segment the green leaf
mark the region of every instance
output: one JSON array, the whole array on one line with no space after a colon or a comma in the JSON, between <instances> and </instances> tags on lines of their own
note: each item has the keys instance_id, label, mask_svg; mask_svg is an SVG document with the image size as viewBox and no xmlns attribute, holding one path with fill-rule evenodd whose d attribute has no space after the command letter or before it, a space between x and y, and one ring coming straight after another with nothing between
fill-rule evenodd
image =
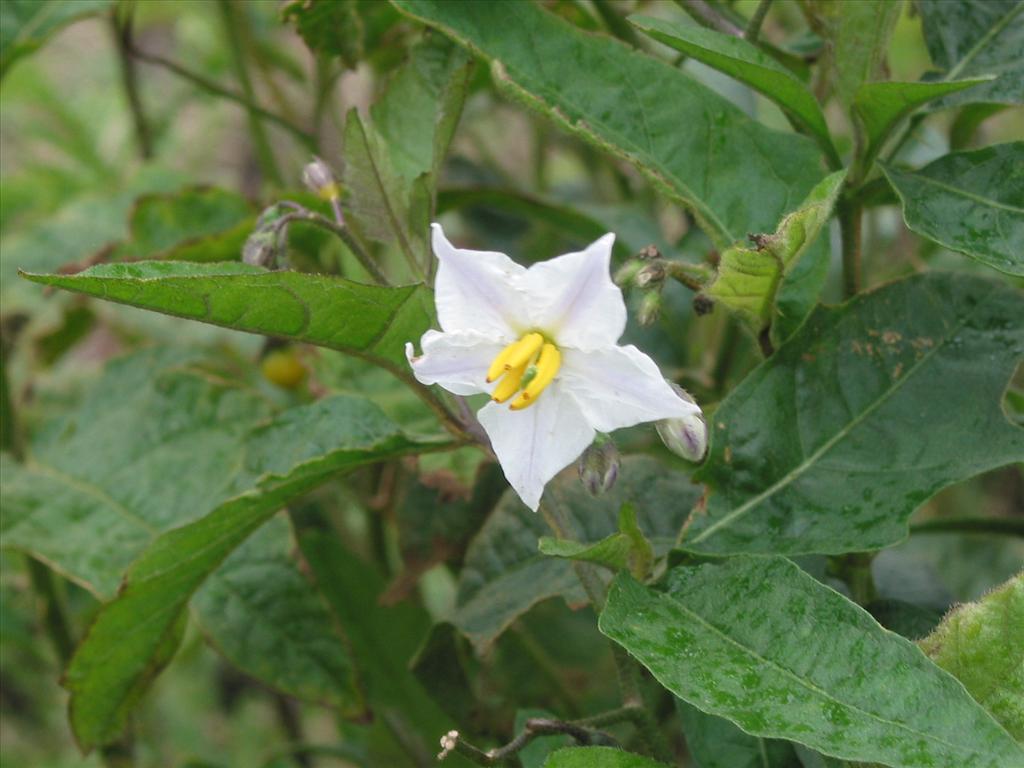
<instances>
[{"instance_id":1,"label":"green leaf","mask_svg":"<svg viewBox=\"0 0 1024 768\"><path fill-rule=\"evenodd\" d=\"M1024 6L1022 0L918 0L917 6L921 14L924 37L933 62L942 72L945 80L995 74L997 79L988 84L943 99L940 107L973 103L991 103L1018 104L1024 102L1024 26L1021 22Z\"/></svg>"},{"instance_id":2,"label":"green leaf","mask_svg":"<svg viewBox=\"0 0 1024 768\"><path fill-rule=\"evenodd\" d=\"M807 296L801 307L790 304L781 307L778 300L782 287L793 272L802 256L813 243L829 218L845 177L845 170L831 174L819 183L797 209L783 218L774 234L762 236L755 247L734 245L722 253L716 275L703 291L706 295L743 319L756 335L770 327L776 319L800 320L815 302L816 296ZM802 309L803 314L796 318L788 316Z\"/></svg>"},{"instance_id":3,"label":"green leaf","mask_svg":"<svg viewBox=\"0 0 1024 768\"><path fill-rule=\"evenodd\" d=\"M113 0L5 0L0 7L0 79L14 62L41 47L48 38L65 26L83 17L104 12L113 5Z\"/></svg>"},{"instance_id":4,"label":"green leaf","mask_svg":"<svg viewBox=\"0 0 1024 768\"><path fill-rule=\"evenodd\" d=\"M409 60L390 83L388 89L372 109L370 121L365 121L356 110L349 111L345 127L345 161L343 180L349 196L349 207L356 226L369 238L380 243L396 243L410 265L425 264L429 257L429 225L432 218L434 188L437 175L458 121L468 86L471 62L462 50L443 39L426 39L412 49Z\"/></svg>"},{"instance_id":5,"label":"green leaf","mask_svg":"<svg viewBox=\"0 0 1024 768\"><path fill-rule=\"evenodd\" d=\"M937 664L958 678L977 701L987 710L1019 741L1024 742L1024 645L1021 641L1024 636L1024 571L1002 586L990 592L979 601L958 606L947 616L933 633L918 643L922 649Z\"/></svg>"},{"instance_id":6,"label":"green leaf","mask_svg":"<svg viewBox=\"0 0 1024 768\"><path fill-rule=\"evenodd\" d=\"M837 166L841 164L831 141L829 130L818 102L805 84L792 72L756 46L746 40L692 24L682 23L641 15L633 15L628 18L632 24L654 39L688 55L750 86L778 104L794 124L815 136L822 147Z\"/></svg>"},{"instance_id":7,"label":"green leaf","mask_svg":"<svg viewBox=\"0 0 1024 768\"><path fill-rule=\"evenodd\" d=\"M153 258L187 261L221 261L236 260L240 257L242 246L256 219L251 204L242 196L224 189L209 187L198 187L171 194L156 194L143 196L136 201L129 220L130 238L115 249L118 255L134 259Z\"/></svg>"},{"instance_id":8,"label":"green leaf","mask_svg":"<svg viewBox=\"0 0 1024 768\"><path fill-rule=\"evenodd\" d=\"M866 612L781 557L736 557L720 563L670 570L663 592L654 591L622 573L613 583L598 628L634 656L669 690L705 712L730 719L751 735L792 740L844 759L879 762L902 768L1004 768L1024 761L1024 750L971 698L956 680L933 665L912 643L881 628Z\"/></svg>"},{"instance_id":9,"label":"green leaf","mask_svg":"<svg viewBox=\"0 0 1024 768\"><path fill-rule=\"evenodd\" d=\"M266 524L229 556L198 591L192 603L196 619L209 641L228 659L246 673L291 696L332 706L348 717L363 714L364 707L353 663L344 638L336 631L325 605L302 573L290 552L293 544L287 519L279 515Z\"/></svg>"},{"instance_id":10,"label":"green leaf","mask_svg":"<svg viewBox=\"0 0 1024 768\"><path fill-rule=\"evenodd\" d=\"M636 754L609 747L570 747L558 751L550 755L548 759L544 764L544 768L667 768L664 764Z\"/></svg>"},{"instance_id":11,"label":"green leaf","mask_svg":"<svg viewBox=\"0 0 1024 768\"><path fill-rule=\"evenodd\" d=\"M394 0L393 4L403 12L439 29L489 62L493 78L500 88L571 132L585 138L613 156L631 162L664 192L687 206L721 249L748 232L774 225L777 217L794 206L821 177L815 145L804 137L771 131L756 123L731 104L669 64L633 50L610 38L588 34L531 3L508 3L444 2L437 0Z\"/></svg>"},{"instance_id":12,"label":"green leaf","mask_svg":"<svg viewBox=\"0 0 1024 768\"><path fill-rule=\"evenodd\" d=\"M112 597L125 569L159 533L194 519L234 494L247 433L270 416L269 403L236 383L200 369L204 359L200 353L156 348L113 361L73 413L39 425L24 466L6 459L0 483L3 499L3 547L26 551L99 596Z\"/></svg>"},{"instance_id":13,"label":"green leaf","mask_svg":"<svg viewBox=\"0 0 1024 768\"><path fill-rule=\"evenodd\" d=\"M453 623L483 652L519 616L544 599L561 596L570 604L583 604L587 601L570 562L544 556L537 548L538 539L551 531L543 517L527 509L512 492L508 492L468 547L460 579ZM548 486L545 499L560 527L559 536L585 542L597 541L616 531L619 512L623 504L630 501L638 511L639 526L649 538L656 554L663 554L671 547L688 505L696 499L697 489L684 474L669 471L657 461L646 457L629 457L623 461L616 486L597 499L587 494L574 472L568 472Z\"/></svg>"},{"instance_id":14,"label":"green leaf","mask_svg":"<svg viewBox=\"0 0 1024 768\"><path fill-rule=\"evenodd\" d=\"M375 569L341 546L336 535L315 531L300 534L301 549L323 594L349 640L360 672L364 679L375 722L385 726L386 744L375 747L393 752L372 755L371 765L406 765L409 751L421 757L414 765L427 765L434 757L438 738L452 728L452 722L410 671L409 665L422 639L428 634L430 619L419 606L409 603L390 606L381 605L380 597L384 589L384 581ZM457 766L467 766L468 762L459 755L452 755L445 761ZM395 739L402 739L400 748ZM400 763L397 756L406 757Z\"/></svg>"},{"instance_id":15,"label":"green leaf","mask_svg":"<svg viewBox=\"0 0 1024 768\"><path fill-rule=\"evenodd\" d=\"M129 305L243 331L263 334L324 346L367 359L408 380L410 376L403 349L406 341L417 338L432 324L432 301L429 289L422 286L384 287L365 285L340 278L286 271L269 271L243 263L227 262L210 264L156 261L125 264L101 264L73 275L23 274L29 280Z\"/></svg>"},{"instance_id":16,"label":"green leaf","mask_svg":"<svg viewBox=\"0 0 1024 768\"><path fill-rule=\"evenodd\" d=\"M70 719L77 741L86 749L116 740L149 675L152 660L193 594L230 553L286 503L342 472L369 463L422 450L427 446L410 440L366 400L338 396L308 406L291 409L248 435L242 470L249 480L238 485L249 489L220 504L199 520L161 534L132 565L116 598L103 606L74 655L65 676L65 685L71 693ZM177 475L164 473L172 483Z\"/></svg>"},{"instance_id":17,"label":"green leaf","mask_svg":"<svg viewBox=\"0 0 1024 768\"><path fill-rule=\"evenodd\" d=\"M868 550L891 545L906 536L908 515L941 488L993 468L1024 459L1024 431L1011 425L999 405L1006 386L1024 350L1024 304L1018 290L967 275L934 273L914 276L859 296L840 307L819 307L790 339L728 395L710 420L710 455L695 478L709 485L705 503L695 511L681 546L696 552L831 553Z\"/></svg>"},{"instance_id":18,"label":"green leaf","mask_svg":"<svg viewBox=\"0 0 1024 768\"><path fill-rule=\"evenodd\" d=\"M827 64L831 70L835 92L841 103L849 109L852 105L857 91L863 84L880 79L884 72L890 38L902 11L902 0L858 0L854 2L833 2L829 0L804 0L803 4L809 15L813 28L829 42L826 48Z\"/></svg>"},{"instance_id":19,"label":"green leaf","mask_svg":"<svg viewBox=\"0 0 1024 768\"><path fill-rule=\"evenodd\" d=\"M654 556L651 545L638 526L635 506L630 503L624 503L619 511L618 532L591 545L571 540L542 537L538 543L538 550L545 555L589 562L607 567L614 571L627 569L638 579L646 578L650 571Z\"/></svg>"},{"instance_id":20,"label":"green leaf","mask_svg":"<svg viewBox=\"0 0 1024 768\"><path fill-rule=\"evenodd\" d=\"M280 11L281 20L294 24L296 31L310 50L316 53L338 56L348 68L355 68L364 55L364 27L355 0L289 0Z\"/></svg>"},{"instance_id":21,"label":"green leaf","mask_svg":"<svg viewBox=\"0 0 1024 768\"><path fill-rule=\"evenodd\" d=\"M1024 142L1012 142L944 156L917 171L902 170L890 165L882 165L882 169L900 198L907 226L915 232L948 248L965 254L1000 271L1016 275L1024 275Z\"/></svg>"},{"instance_id":22,"label":"green leaf","mask_svg":"<svg viewBox=\"0 0 1024 768\"><path fill-rule=\"evenodd\" d=\"M718 716L707 714L676 697L675 702L683 727L687 748L700 768L795 768L798 764L793 745L783 740L765 739L747 734L730 721Z\"/></svg>"},{"instance_id":23,"label":"green leaf","mask_svg":"<svg viewBox=\"0 0 1024 768\"><path fill-rule=\"evenodd\" d=\"M853 102L855 112L861 121L865 131L867 142L863 166L868 168L897 124L917 108L948 94L955 93L991 81L991 76L943 82L899 82L891 81L866 83L857 90Z\"/></svg>"}]
</instances>

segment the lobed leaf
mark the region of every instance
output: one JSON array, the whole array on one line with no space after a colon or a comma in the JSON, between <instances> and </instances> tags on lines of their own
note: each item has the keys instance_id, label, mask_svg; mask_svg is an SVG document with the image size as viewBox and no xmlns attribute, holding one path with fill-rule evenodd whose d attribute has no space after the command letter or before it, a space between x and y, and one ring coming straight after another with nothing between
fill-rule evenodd
<instances>
[{"instance_id":1,"label":"lobed leaf","mask_svg":"<svg viewBox=\"0 0 1024 768\"><path fill-rule=\"evenodd\" d=\"M152 660L199 586L229 555L286 503L340 473L371 462L422 450L428 446L410 440L367 400L338 396L304 407L291 409L249 435L243 472L250 478L245 491L219 504L201 519L159 535L132 565L116 598L104 605L78 648L65 674L65 685L71 693L69 708L73 733L85 750L115 740L151 674Z\"/></svg>"},{"instance_id":2,"label":"lobed leaf","mask_svg":"<svg viewBox=\"0 0 1024 768\"><path fill-rule=\"evenodd\" d=\"M793 740L842 759L879 762L901 768L1002 768L1024 762L1024 750L968 694L956 680L932 664L912 643L881 628L867 613L781 557L735 557L716 564L670 570L662 593L640 584L624 573L616 578L599 621L600 630L639 660L666 688L703 711L730 719L750 735Z\"/></svg>"},{"instance_id":3,"label":"lobed leaf","mask_svg":"<svg viewBox=\"0 0 1024 768\"><path fill-rule=\"evenodd\" d=\"M690 551L710 553L835 553L875 549L895 543L907 534L906 520L915 508L943 487L999 466L1024 459L1024 430L1010 424L999 402L1024 349L1024 302L1017 290L965 274L920 274L861 295L839 307L819 308L782 347L727 396L710 421L710 454L695 478L708 484L705 502L694 513L681 545Z\"/></svg>"},{"instance_id":4,"label":"lobed leaf","mask_svg":"<svg viewBox=\"0 0 1024 768\"><path fill-rule=\"evenodd\" d=\"M947 615L933 633L919 641L919 645L934 662L959 679L975 699L983 706L1019 741L1024 742L1024 613L1024 571L1000 587L990 592L977 602L960 605Z\"/></svg>"},{"instance_id":5,"label":"lobed leaf","mask_svg":"<svg viewBox=\"0 0 1024 768\"><path fill-rule=\"evenodd\" d=\"M1024 12L1024 3L1020 0L919 0L917 6L921 14L924 37L933 62L942 72L942 79L949 80L993 74L998 77L991 82L961 94L947 96L939 103L941 107L977 103L1019 104L1024 102L1024 26L1021 22Z\"/></svg>"},{"instance_id":6,"label":"lobed leaf","mask_svg":"<svg viewBox=\"0 0 1024 768\"><path fill-rule=\"evenodd\" d=\"M543 517L528 510L510 490L469 545L460 577L453 623L483 652L519 616L544 599L560 596L571 604L584 604L586 599L570 562L545 556L537 549L538 538L551 531ZM639 527L648 536L657 555L667 552L685 515L686 505L696 499L696 489L684 474L667 471L658 461L643 456L624 459L617 482L611 491L594 499L583 488L573 471L549 484L545 497L560 528L558 536L584 542L595 542L616 532L620 509L626 501L636 506Z\"/></svg>"},{"instance_id":7,"label":"lobed leaf","mask_svg":"<svg viewBox=\"0 0 1024 768\"><path fill-rule=\"evenodd\" d=\"M1000 271L1015 275L1024 275L1024 142L1011 142L972 151L952 153L936 160L918 171L910 171L883 164L882 169L899 196L907 226L915 232L948 248L965 254Z\"/></svg>"},{"instance_id":8,"label":"lobed leaf","mask_svg":"<svg viewBox=\"0 0 1024 768\"><path fill-rule=\"evenodd\" d=\"M821 108L810 90L795 74L755 45L741 38L708 29L689 23L683 23L641 15L631 15L628 21L654 39L702 62L748 85L766 96L780 106L794 124L815 136L825 152L836 165L840 164Z\"/></svg>"},{"instance_id":9,"label":"lobed leaf","mask_svg":"<svg viewBox=\"0 0 1024 768\"><path fill-rule=\"evenodd\" d=\"M664 192L689 207L716 244L724 248L747 231L766 228L805 195L820 178L819 160L812 142L804 137L771 131L748 118L733 105L667 63L635 51L610 38L588 34L531 3L491 3L426 0L392 0L401 12L439 29L490 63L492 75L499 87L572 132L636 166Z\"/></svg>"},{"instance_id":10,"label":"lobed leaf","mask_svg":"<svg viewBox=\"0 0 1024 768\"><path fill-rule=\"evenodd\" d=\"M243 331L264 334L327 347L367 359L408 380L410 376L404 354L404 343L421 335L432 323L430 290L423 286L385 287L367 285L340 278L286 271L269 271L239 262L205 263L158 261L124 264L100 264L73 275L21 273L29 280L129 305Z\"/></svg>"}]
</instances>

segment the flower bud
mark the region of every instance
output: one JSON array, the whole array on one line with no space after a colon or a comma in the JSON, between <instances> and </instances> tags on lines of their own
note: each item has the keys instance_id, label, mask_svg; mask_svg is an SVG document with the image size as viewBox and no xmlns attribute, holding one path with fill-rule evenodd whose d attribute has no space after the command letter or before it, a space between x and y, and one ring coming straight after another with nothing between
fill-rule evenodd
<instances>
[{"instance_id":1,"label":"flower bud","mask_svg":"<svg viewBox=\"0 0 1024 768\"><path fill-rule=\"evenodd\" d=\"M578 468L580 479L583 485L591 495L598 496L610 490L616 482L620 465L619 453L613 441L606 437L598 437L586 450L580 458Z\"/></svg>"},{"instance_id":2,"label":"flower bud","mask_svg":"<svg viewBox=\"0 0 1024 768\"><path fill-rule=\"evenodd\" d=\"M644 295L637 313L637 319L640 325L644 327L648 327L656 322L660 315L662 307L662 300L660 291L655 290L648 292Z\"/></svg>"},{"instance_id":3,"label":"flower bud","mask_svg":"<svg viewBox=\"0 0 1024 768\"><path fill-rule=\"evenodd\" d=\"M303 183L312 191L325 200L337 200L340 196L340 187L330 167L319 157L314 156L312 161L303 168L302 177Z\"/></svg>"},{"instance_id":4,"label":"flower bud","mask_svg":"<svg viewBox=\"0 0 1024 768\"><path fill-rule=\"evenodd\" d=\"M707 451L708 432L706 423L701 412L697 411L684 417L661 420L656 423L656 429L665 446L675 454L689 461L700 463ZM695 403L694 399L683 389L674 383L669 382L678 395L687 402Z\"/></svg>"},{"instance_id":5,"label":"flower bud","mask_svg":"<svg viewBox=\"0 0 1024 768\"><path fill-rule=\"evenodd\" d=\"M652 288L663 282L666 276L666 269L662 260L649 261L636 275L635 284L641 288Z\"/></svg>"},{"instance_id":6,"label":"flower bud","mask_svg":"<svg viewBox=\"0 0 1024 768\"><path fill-rule=\"evenodd\" d=\"M242 259L244 263L273 269L277 265L278 239L275 232L257 229L251 233L244 243L242 251Z\"/></svg>"}]
</instances>

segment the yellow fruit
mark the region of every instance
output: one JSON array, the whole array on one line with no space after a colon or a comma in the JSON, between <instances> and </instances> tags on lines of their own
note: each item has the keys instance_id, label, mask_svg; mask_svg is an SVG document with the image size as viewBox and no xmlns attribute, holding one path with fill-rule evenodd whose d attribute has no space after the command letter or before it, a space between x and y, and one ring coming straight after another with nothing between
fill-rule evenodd
<instances>
[{"instance_id":1,"label":"yellow fruit","mask_svg":"<svg viewBox=\"0 0 1024 768\"><path fill-rule=\"evenodd\" d=\"M305 368L299 361L292 351L285 350L276 350L271 352L264 358L261 368L264 377L269 381L283 388L290 389L295 389L304 381L307 372Z\"/></svg>"}]
</instances>

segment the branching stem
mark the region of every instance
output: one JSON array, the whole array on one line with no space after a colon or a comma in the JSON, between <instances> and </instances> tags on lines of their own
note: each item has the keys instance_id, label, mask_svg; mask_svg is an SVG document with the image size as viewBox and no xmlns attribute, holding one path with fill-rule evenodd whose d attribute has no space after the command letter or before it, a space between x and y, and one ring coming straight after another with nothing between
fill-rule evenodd
<instances>
[{"instance_id":1,"label":"branching stem","mask_svg":"<svg viewBox=\"0 0 1024 768\"><path fill-rule=\"evenodd\" d=\"M284 230L291 222L299 221L313 225L332 233L342 240L356 258L378 284L383 285L389 285L387 278L369 254L362 246L345 224L339 208L335 213L335 222L320 214L310 210L299 204L289 201L281 201L280 205L291 209L291 213L286 214L276 221L274 225L275 230L279 232Z\"/></svg>"}]
</instances>

